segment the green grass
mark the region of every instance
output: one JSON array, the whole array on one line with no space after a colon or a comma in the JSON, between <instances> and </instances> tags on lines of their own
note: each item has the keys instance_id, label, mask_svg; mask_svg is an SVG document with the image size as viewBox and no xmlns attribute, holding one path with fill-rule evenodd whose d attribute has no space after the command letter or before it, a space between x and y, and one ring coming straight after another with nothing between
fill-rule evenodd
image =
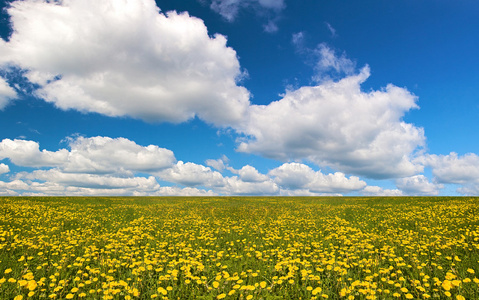
<instances>
[{"instance_id":1,"label":"green grass","mask_svg":"<svg viewBox=\"0 0 479 300\"><path fill-rule=\"evenodd\" d=\"M219 299L295 299L463 299L479 299L479 199L460 197L360 197L354 198L322 197L173 197L158 198L146 197L131 198L73 197L0 197L0 299L76 299Z\"/></svg>"}]
</instances>

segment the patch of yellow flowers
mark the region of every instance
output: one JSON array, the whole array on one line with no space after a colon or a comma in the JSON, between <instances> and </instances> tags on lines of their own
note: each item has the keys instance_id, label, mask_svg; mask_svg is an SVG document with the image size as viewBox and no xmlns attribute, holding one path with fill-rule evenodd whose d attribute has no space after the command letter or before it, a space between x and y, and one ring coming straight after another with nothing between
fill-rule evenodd
<instances>
[{"instance_id":1,"label":"patch of yellow flowers","mask_svg":"<svg viewBox=\"0 0 479 300\"><path fill-rule=\"evenodd\" d=\"M479 299L479 202L477 198L177 198L11 198L0 198L0 299L247 299Z\"/></svg>"}]
</instances>

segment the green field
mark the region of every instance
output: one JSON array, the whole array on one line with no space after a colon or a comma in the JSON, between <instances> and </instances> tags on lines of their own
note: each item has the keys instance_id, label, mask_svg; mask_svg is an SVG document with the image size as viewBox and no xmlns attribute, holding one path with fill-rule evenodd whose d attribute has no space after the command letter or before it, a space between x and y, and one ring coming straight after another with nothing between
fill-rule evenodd
<instances>
[{"instance_id":1,"label":"green field","mask_svg":"<svg viewBox=\"0 0 479 300\"><path fill-rule=\"evenodd\" d=\"M51 198L0 197L0 299L273 299L479 299L479 198L454 197L374 198L227 197L211 198Z\"/></svg>"}]
</instances>

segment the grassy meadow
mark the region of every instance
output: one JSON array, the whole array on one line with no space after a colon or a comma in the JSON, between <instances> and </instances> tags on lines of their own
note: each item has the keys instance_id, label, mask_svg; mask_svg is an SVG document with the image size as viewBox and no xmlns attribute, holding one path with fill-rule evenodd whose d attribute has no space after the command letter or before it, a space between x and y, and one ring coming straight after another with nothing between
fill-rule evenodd
<instances>
[{"instance_id":1,"label":"grassy meadow","mask_svg":"<svg viewBox=\"0 0 479 300\"><path fill-rule=\"evenodd\" d=\"M376 198L227 197L209 198L50 198L0 197L0 299L280 299L479 299L479 198L450 197Z\"/></svg>"}]
</instances>

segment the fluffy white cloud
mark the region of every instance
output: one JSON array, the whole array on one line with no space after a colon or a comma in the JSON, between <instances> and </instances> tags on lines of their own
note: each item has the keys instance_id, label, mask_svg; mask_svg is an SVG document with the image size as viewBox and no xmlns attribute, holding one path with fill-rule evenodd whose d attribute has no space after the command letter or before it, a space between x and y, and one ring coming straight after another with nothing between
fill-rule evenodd
<instances>
[{"instance_id":1,"label":"fluffy white cloud","mask_svg":"<svg viewBox=\"0 0 479 300\"><path fill-rule=\"evenodd\" d=\"M209 159L205 161L206 165L215 169L220 172L221 172L226 168L227 168L228 159L224 154L223 157L215 160L213 159Z\"/></svg>"},{"instance_id":2,"label":"fluffy white cloud","mask_svg":"<svg viewBox=\"0 0 479 300\"><path fill-rule=\"evenodd\" d=\"M118 138L114 139L107 137L102 137L99 136L88 138L79 137L75 139L71 139L69 145L71 149L69 156L68 163L63 166L63 170L69 172L113 172L119 170L127 170L135 172L148 172L157 171L172 166L176 161L173 152L167 149L161 148L155 145L141 146L130 140L123 138Z\"/></svg>"},{"instance_id":3,"label":"fluffy white cloud","mask_svg":"<svg viewBox=\"0 0 479 300\"><path fill-rule=\"evenodd\" d=\"M441 184L437 184L430 182L428 178L423 175L417 175L409 177L401 178L396 180L396 185L400 190L409 195L439 195L439 190L445 187Z\"/></svg>"},{"instance_id":4,"label":"fluffy white cloud","mask_svg":"<svg viewBox=\"0 0 479 300\"><path fill-rule=\"evenodd\" d=\"M355 176L352 176L348 179L343 173L337 172L333 174L324 174L319 171L316 172L306 165L298 163L287 163L270 171L269 175L273 177L275 182L282 188L289 190L307 190L312 193L347 193L353 191L359 190L365 187L366 183Z\"/></svg>"},{"instance_id":5,"label":"fluffy white cloud","mask_svg":"<svg viewBox=\"0 0 479 300\"><path fill-rule=\"evenodd\" d=\"M467 195L479 195L479 155L472 153L468 153L460 157L457 153L452 152L447 155L426 155L418 159L419 161L432 168L432 172L437 182L445 184L458 184L462 185L457 189L457 192Z\"/></svg>"},{"instance_id":6,"label":"fluffy white cloud","mask_svg":"<svg viewBox=\"0 0 479 300\"><path fill-rule=\"evenodd\" d=\"M157 173L157 176L163 180L184 185L185 186L202 186L213 187L224 186L225 182L223 177L218 171L213 171L208 167L201 165L189 162L185 163L183 161L179 161L177 164L172 167Z\"/></svg>"},{"instance_id":7,"label":"fluffy white cloud","mask_svg":"<svg viewBox=\"0 0 479 300\"><path fill-rule=\"evenodd\" d=\"M4 78L0 77L0 110L1 110L13 99L17 97L17 94L13 88L11 88ZM0 47L1 49L1 45L0 43Z\"/></svg>"},{"instance_id":8,"label":"fluffy white cloud","mask_svg":"<svg viewBox=\"0 0 479 300\"><path fill-rule=\"evenodd\" d=\"M54 152L45 150L40 151L38 142L31 141L14 139L16 140L5 139L0 142L0 159L8 158L13 164L20 166L32 167L55 166L61 165L67 162L69 153L65 148Z\"/></svg>"},{"instance_id":9,"label":"fluffy white cloud","mask_svg":"<svg viewBox=\"0 0 479 300\"><path fill-rule=\"evenodd\" d=\"M237 173L243 182L262 182L266 181L270 178L264 174L260 174L257 169L249 165L245 165L247 166L242 167Z\"/></svg>"},{"instance_id":10,"label":"fluffy white cloud","mask_svg":"<svg viewBox=\"0 0 479 300\"><path fill-rule=\"evenodd\" d=\"M10 171L9 166L3 163L0 163L0 174L8 173Z\"/></svg>"},{"instance_id":11,"label":"fluffy white cloud","mask_svg":"<svg viewBox=\"0 0 479 300\"><path fill-rule=\"evenodd\" d=\"M88 188L111 189L126 188L141 191L153 191L158 189L159 185L153 175L147 178L143 177L127 177L123 178L114 176L82 173L66 173L56 169L52 169L48 170L36 170L30 173L21 172L16 175L16 178L21 180L25 179L32 180L38 180L50 183L57 183L63 186L83 187Z\"/></svg>"},{"instance_id":12,"label":"fluffy white cloud","mask_svg":"<svg viewBox=\"0 0 479 300\"><path fill-rule=\"evenodd\" d=\"M277 12L281 10L285 7L284 0L212 0L210 7L216 12L229 21L233 21L236 17L240 8L255 7L263 9L272 10Z\"/></svg>"},{"instance_id":13,"label":"fluffy white cloud","mask_svg":"<svg viewBox=\"0 0 479 300\"><path fill-rule=\"evenodd\" d=\"M475 181L479 182L479 156L473 153L469 153L459 157L457 153L452 152L448 155L427 155L422 158L422 162L426 165L432 167L432 172L438 182L445 183L466 184Z\"/></svg>"},{"instance_id":14,"label":"fluffy white cloud","mask_svg":"<svg viewBox=\"0 0 479 300\"><path fill-rule=\"evenodd\" d=\"M42 86L35 94L62 109L74 109L86 112L96 112L110 116L129 116L150 121L183 122L196 116L219 127L238 123L249 106L249 91L235 83L242 75L235 51L226 46L226 38L220 34L210 37L202 20L174 12L162 14L153 0L98 1L94 0L79 0L49 1L28 0L13 2L8 10L14 32L8 41L0 43L0 63L12 64L29 71L26 75L29 80Z\"/></svg>"},{"instance_id":15,"label":"fluffy white cloud","mask_svg":"<svg viewBox=\"0 0 479 300\"><path fill-rule=\"evenodd\" d=\"M68 139L71 150L63 149L54 152L45 150L40 151L38 143L33 141L4 139L0 144L0 159L8 158L13 163L20 166L33 167L59 167L63 172L82 173L93 173L138 172L157 171L173 165L176 160L172 151L157 146L151 145L145 147L138 145L134 142L124 138L118 138L114 139L107 137L99 137Z\"/></svg>"},{"instance_id":16,"label":"fluffy white cloud","mask_svg":"<svg viewBox=\"0 0 479 300\"><path fill-rule=\"evenodd\" d=\"M219 187L218 190L222 192L222 194L229 195L275 195L279 193L280 189L276 183L275 183L269 178L263 181L245 181L235 176L225 178L225 183L223 187Z\"/></svg>"},{"instance_id":17,"label":"fluffy white cloud","mask_svg":"<svg viewBox=\"0 0 479 300\"><path fill-rule=\"evenodd\" d=\"M185 188L162 186L156 185L151 179L131 178L127 181L127 185L123 186L119 180L112 177L95 175L97 179L105 183L109 181L110 185L98 185L94 178L83 175L76 174L66 182L75 184L73 185L65 184L63 176L56 171L49 173L53 176L52 180L48 179L48 173L27 174L21 174L23 180L17 179L10 182L4 182L0 181L0 195L9 196L21 195L28 196L62 196L66 195L73 196L116 196L120 195L125 196L213 196L217 194L209 190L207 191L189 187ZM41 182L28 180L26 177L33 178L37 176L50 181ZM63 178L60 182L54 182L56 176L57 179ZM70 174L63 174L67 176L73 176Z\"/></svg>"},{"instance_id":18,"label":"fluffy white cloud","mask_svg":"<svg viewBox=\"0 0 479 300\"><path fill-rule=\"evenodd\" d=\"M300 159L307 159L321 166L328 166L340 171L375 178L394 178L413 175L422 171L423 166L412 161L416 152L425 144L424 130L401 120L405 112L417 107L414 96L405 89L390 84L382 90L366 92L361 91L360 85L370 76L369 68L365 66L359 74L347 77L337 82L328 81L316 86L306 86L294 91L287 91L282 99L266 105L252 105L248 116L236 130L245 135L237 149L242 152L255 153L279 160Z\"/></svg>"},{"instance_id":19,"label":"fluffy white cloud","mask_svg":"<svg viewBox=\"0 0 479 300\"><path fill-rule=\"evenodd\" d=\"M402 196L403 194L400 190L396 189L384 189L378 186L366 186L360 193L366 196Z\"/></svg>"}]
</instances>

